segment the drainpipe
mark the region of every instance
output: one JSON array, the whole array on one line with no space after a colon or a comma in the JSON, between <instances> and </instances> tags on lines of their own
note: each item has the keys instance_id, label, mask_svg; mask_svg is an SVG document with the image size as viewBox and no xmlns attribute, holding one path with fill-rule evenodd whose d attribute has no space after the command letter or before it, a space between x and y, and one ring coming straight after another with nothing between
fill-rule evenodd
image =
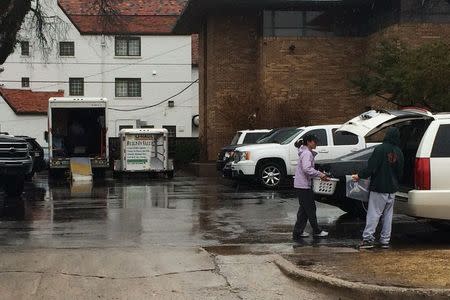
<instances>
[{"instance_id":1,"label":"drainpipe","mask_svg":"<svg viewBox=\"0 0 450 300\"><path fill-rule=\"evenodd\" d=\"M105 51L106 47L106 39L105 35L102 34L101 39L101 97L105 97L105 59L106 55Z\"/></svg>"}]
</instances>

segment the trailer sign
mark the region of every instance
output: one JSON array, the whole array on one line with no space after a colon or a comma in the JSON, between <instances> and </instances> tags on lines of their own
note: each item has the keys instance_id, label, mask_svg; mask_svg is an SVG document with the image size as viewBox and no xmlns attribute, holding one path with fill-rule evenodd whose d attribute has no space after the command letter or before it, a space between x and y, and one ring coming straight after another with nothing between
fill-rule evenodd
<instances>
[{"instance_id":1,"label":"trailer sign","mask_svg":"<svg viewBox=\"0 0 450 300\"><path fill-rule=\"evenodd\" d=\"M125 148L124 146L125 166L125 170L136 171L144 171L150 169L150 165L152 154L153 139L151 135L126 135Z\"/></svg>"}]
</instances>

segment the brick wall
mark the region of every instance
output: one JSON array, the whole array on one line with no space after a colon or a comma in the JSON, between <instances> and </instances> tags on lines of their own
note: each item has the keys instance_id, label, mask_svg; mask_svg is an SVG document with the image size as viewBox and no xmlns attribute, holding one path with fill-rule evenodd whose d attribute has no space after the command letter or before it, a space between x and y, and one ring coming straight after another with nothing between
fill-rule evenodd
<instances>
[{"instance_id":1,"label":"brick wall","mask_svg":"<svg viewBox=\"0 0 450 300\"><path fill-rule=\"evenodd\" d=\"M204 56L204 62L206 67L201 75L206 81L206 87L200 87L203 94L200 98L201 115L204 119L203 126L200 131L200 139L203 149L207 149L202 158L208 160L215 160L219 149L229 143L236 130L251 127L248 117L254 113L255 105L258 101L256 64L257 60L257 16L237 16L235 17L210 17L207 21L207 26L202 35L200 43L205 42L206 50L201 48L200 56Z\"/></svg>"},{"instance_id":2,"label":"brick wall","mask_svg":"<svg viewBox=\"0 0 450 300\"><path fill-rule=\"evenodd\" d=\"M348 116L362 113L368 104L356 92L351 86L349 79L354 77L359 68L364 53L365 39L359 38L336 38L300 38L296 39L284 38L262 38L261 48L262 58L261 74L262 98L266 105L264 110L268 115L269 127L340 123L348 120Z\"/></svg>"},{"instance_id":3,"label":"brick wall","mask_svg":"<svg viewBox=\"0 0 450 300\"><path fill-rule=\"evenodd\" d=\"M236 130L250 128L268 128L317 124L341 123L362 112L368 107L393 108L380 98L364 98L358 93L348 80L358 72L362 61L377 42L386 38L398 38L413 46L439 39L443 39L450 42L450 24L429 24L411 23L392 26L367 38L266 38L258 36L258 20L256 16L208 17L206 28L200 36L200 114L202 118L200 129L200 138L203 160L214 160L219 149L228 143ZM256 118L248 118L255 113Z\"/></svg>"}]
</instances>

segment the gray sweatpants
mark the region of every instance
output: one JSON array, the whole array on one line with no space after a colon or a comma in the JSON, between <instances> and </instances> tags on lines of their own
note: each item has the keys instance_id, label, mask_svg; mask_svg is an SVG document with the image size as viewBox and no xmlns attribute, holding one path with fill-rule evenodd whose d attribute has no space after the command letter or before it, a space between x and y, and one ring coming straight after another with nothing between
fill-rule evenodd
<instances>
[{"instance_id":1,"label":"gray sweatpants","mask_svg":"<svg viewBox=\"0 0 450 300\"><path fill-rule=\"evenodd\" d=\"M363 235L363 240L374 242L375 240L374 235L381 216L382 218L382 229L380 239L380 243L386 244L390 242L391 232L392 228L393 206L394 206L395 194L381 193L374 192L370 192L368 212L367 211L366 226Z\"/></svg>"}]
</instances>

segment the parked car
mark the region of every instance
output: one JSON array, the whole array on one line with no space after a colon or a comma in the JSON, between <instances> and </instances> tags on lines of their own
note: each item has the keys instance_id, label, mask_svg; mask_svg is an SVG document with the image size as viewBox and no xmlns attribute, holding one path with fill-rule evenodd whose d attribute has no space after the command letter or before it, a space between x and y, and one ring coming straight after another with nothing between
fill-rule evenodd
<instances>
[{"instance_id":1,"label":"parked car","mask_svg":"<svg viewBox=\"0 0 450 300\"><path fill-rule=\"evenodd\" d=\"M33 162L29 151L30 145L23 139L3 134L0 137L0 185L5 191L7 195L11 197L18 196L23 192L25 177L32 173Z\"/></svg>"},{"instance_id":2,"label":"parked car","mask_svg":"<svg viewBox=\"0 0 450 300\"><path fill-rule=\"evenodd\" d=\"M401 188L396 197L396 205L397 211L414 217L437 220L436 224L449 227L450 220L450 113L435 114L419 109L406 109L398 111L369 111L351 120L342 126L339 130L368 137L381 133L385 129L391 126L395 126L399 128L401 136L401 148L405 157L405 166L404 175L400 183Z\"/></svg>"},{"instance_id":3,"label":"parked car","mask_svg":"<svg viewBox=\"0 0 450 300\"><path fill-rule=\"evenodd\" d=\"M366 148L366 144L364 138L351 134L336 131L341 125L325 125L321 126L299 127L284 128L258 141L265 144L250 145L237 148L234 154L234 160L231 165L233 178L254 178L265 188L273 189L279 187L287 177L294 175L298 160L298 149L294 146L295 142L305 134L315 134L319 139L317 150L318 154L315 161L319 162L322 160L335 158Z\"/></svg>"},{"instance_id":4,"label":"parked car","mask_svg":"<svg viewBox=\"0 0 450 300\"><path fill-rule=\"evenodd\" d=\"M254 144L261 138L267 135L272 130L264 129L257 130L244 130L238 131L232 140L230 144L222 148L218 154L217 163L216 161L217 170L224 172L224 174L227 178L231 173L231 169L227 168L225 171L224 169L231 161L233 157L234 151L237 147L248 144Z\"/></svg>"},{"instance_id":5,"label":"parked car","mask_svg":"<svg viewBox=\"0 0 450 300\"><path fill-rule=\"evenodd\" d=\"M316 195L316 200L325 203L338 207L351 215L362 218L366 216L367 205L358 200L351 199L346 197L346 175L354 174L363 169L367 166L368 160L372 154L375 146L372 146L356 152L331 160L324 160L316 164L317 169L330 175L331 177L339 179L334 194L330 196Z\"/></svg>"},{"instance_id":6,"label":"parked car","mask_svg":"<svg viewBox=\"0 0 450 300\"><path fill-rule=\"evenodd\" d=\"M27 136L14 136L20 138L21 138L28 142L30 146L30 154L33 160L33 166L31 174L27 175L27 179L31 179L34 175L34 174L42 171L47 168L46 167L46 163L44 155L44 150L41 146L36 140L37 139Z\"/></svg>"}]
</instances>

